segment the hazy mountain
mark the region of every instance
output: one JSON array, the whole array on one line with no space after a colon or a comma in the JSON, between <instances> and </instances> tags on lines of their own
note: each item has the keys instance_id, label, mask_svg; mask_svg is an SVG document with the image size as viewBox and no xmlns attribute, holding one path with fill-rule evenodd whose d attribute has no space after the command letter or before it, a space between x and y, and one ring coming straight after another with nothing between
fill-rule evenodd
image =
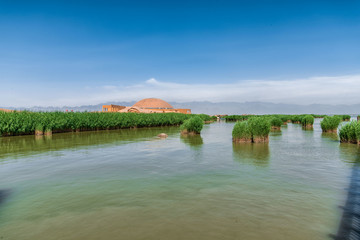
<instances>
[{"instance_id":1,"label":"hazy mountain","mask_svg":"<svg viewBox=\"0 0 360 240\"><path fill-rule=\"evenodd\" d=\"M132 102L119 102L103 103L95 105L72 106L54 107L46 107L36 106L28 108L22 107L18 108L6 107L8 109L24 110L33 111L67 111L65 110L72 111L70 110L77 111L101 111L102 109L102 105L107 105L112 104L124 106L132 106L135 102L136 101Z\"/></svg>"},{"instance_id":2,"label":"hazy mountain","mask_svg":"<svg viewBox=\"0 0 360 240\"><path fill-rule=\"evenodd\" d=\"M279 104L260 102L244 102L246 103L228 102L215 103L207 102L191 102L187 103L171 103L176 108L191 108L193 113L221 114L300 114L305 113L328 114L360 114L360 104L348 105L335 105L313 104L309 105L283 104Z\"/></svg>"},{"instance_id":3,"label":"hazy mountain","mask_svg":"<svg viewBox=\"0 0 360 240\"><path fill-rule=\"evenodd\" d=\"M193 113L220 114L293 114L311 113L322 114L360 114L360 104L346 105L337 105L315 104L307 105L285 104L279 104L260 102L247 102L243 103L231 102L222 102L218 103L206 102L189 102L183 103L169 102L175 108L190 108ZM52 107L42 107L36 106L29 108L15 108L18 110L43 111L85 111L101 111L103 105L111 103L103 103L98 105L76 106ZM131 106L136 102L112 102L111 104L126 106ZM3 107L9 109L16 109L9 107Z\"/></svg>"}]
</instances>

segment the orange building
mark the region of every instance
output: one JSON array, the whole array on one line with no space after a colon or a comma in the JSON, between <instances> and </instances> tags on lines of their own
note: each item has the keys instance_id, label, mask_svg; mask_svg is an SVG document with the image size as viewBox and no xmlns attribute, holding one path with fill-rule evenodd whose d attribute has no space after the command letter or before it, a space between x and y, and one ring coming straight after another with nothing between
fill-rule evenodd
<instances>
[{"instance_id":1,"label":"orange building","mask_svg":"<svg viewBox=\"0 0 360 240\"><path fill-rule=\"evenodd\" d=\"M7 112L13 112L13 110L6 109L0 108L0 111Z\"/></svg>"},{"instance_id":2,"label":"orange building","mask_svg":"<svg viewBox=\"0 0 360 240\"><path fill-rule=\"evenodd\" d=\"M125 106L114 105L110 104L112 105L103 105L102 108L102 112L117 112L125 108Z\"/></svg>"},{"instance_id":3,"label":"orange building","mask_svg":"<svg viewBox=\"0 0 360 240\"><path fill-rule=\"evenodd\" d=\"M126 112L147 113L167 113L171 112L187 114L191 114L191 109L177 109L173 108L170 104L163 100L155 98L146 98L135 103L133 106L129 107L118 106L122 108L121 109L115 108L111 108L108 106L116 106L118 105L104 105L103 108L103 112Z\"/></svg>"}]
</instances>

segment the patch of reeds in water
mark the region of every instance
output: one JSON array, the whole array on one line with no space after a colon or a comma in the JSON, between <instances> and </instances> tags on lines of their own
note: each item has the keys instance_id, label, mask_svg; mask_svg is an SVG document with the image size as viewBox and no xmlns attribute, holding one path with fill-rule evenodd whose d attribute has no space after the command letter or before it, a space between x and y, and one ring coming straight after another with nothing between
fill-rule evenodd
<instances>
[{"instance_id":1,"label":"patch of reeds in water","mask_svg":"<svg viewBox=\"0 0 360 240\"><path fill-rule=\"evenodd\" d=\"M198 116L194 116L196 117L193 117L184 121L184 122L180 127L181 133L184 134L200 134L201 130L202 130L204 123L204 121Z\"/></svg>"},{"instance_id":2,"label":"patch of reeds in water","mask_svg":"<svg viewBox=\"0 0 360 240\"><path fill-rule=\"evenodd\" d=\"M314 117L311 115L306 115L301 118L301 123L303 127L308 128L310 127L310 129L313 125L314 121Z\"/></svg>"},{"instance_id":3,"label":"patch of reeds in water","mask_svg":"<svg viewBox=\"0 0 360 240\"><path fill-rule=\"evenodd\" d=\"M259 117L255 118L251 118L247 121L235 123L232 133L233 138L233 142L246 143L250 142L255 143L261 143L259 142L265 143L269 142L269 134L271 127L271 125L268 119L264 117Z\"/></svg>"},{"instance_id":4,"label":"patch of reeds in water","mask_svg":"<svg viewBox=\"0 0 360 240\"><path fill-rule=\"evenodd\" d=\"M337 129L339 125L341 120L339 116L335 116L329 117L331 116L326 116L321 122L320 124L323 132L330 132L337 133Z\"/></svg>"},{"instance_id":5,"label":"patch of reeds in water","mask_svg":"<svg viewBox=\"0 0 360 240\"><path fill-rule=\"evenodd\" d=\"M347 143L360 144L360 122L355 121L351 121L351 122L341 127L339 132L340 142L345 143Z\"/></svg>"},{"instance_id":6,"label":"patch of reeds in water","mask_svg":"<svg viewBox=\"0 0 360 240\"><path fill-rule=\"evenodd\" d=\"M283 125L284 121L278 117L274 116L276 117L272 117L270 120L271 129L274 130L281 130L281 126Z\"/></svg>"},{"instance_id":7,"label":"patch of reeds in water","mask_svg":"<svg viewBox=\"0 0 360 240\"><path fill-rule=\"evenodd\" d=\"M290 117L291 123L296 124L300 124L303 117L303 115L293 115Z\"/></svg>"},{"instance_id":8,"label":"patch of reeds in water","mask_svg":"<svg viewBox=\"0 0 360 240\"><path fill-rule=\"evenodd\" d=\"M202 135L197 134L195 135L181 134L180 138L182 142L186 144L195 149L200 149L203 144L203 140L201 136Z\"/></svg>"},{"instance_id":9,"label":"patch of reeds in water","mask_svg":"<svg viewBox=\"0 0 360 240\"><path fill-rule=\"evenodd\" d=\"M350 115L334 115L339 117L341 121L350 121L351 117Z\"/></svg>"}]
</instances>

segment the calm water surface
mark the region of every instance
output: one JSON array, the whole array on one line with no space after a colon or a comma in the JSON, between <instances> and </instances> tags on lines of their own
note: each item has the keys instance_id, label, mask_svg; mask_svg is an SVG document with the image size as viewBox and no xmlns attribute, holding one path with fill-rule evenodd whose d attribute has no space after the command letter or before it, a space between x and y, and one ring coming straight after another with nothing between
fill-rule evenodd
<instances>
[{"instance_id":1,"label":"calm water surface","mask_svg":"<svg viewBox=\"0 0 360 240\"><path fill-rule=\"evenodd\" d=\"M271 132L269 145L257 144L233 145L231 138L233 123L215 123L205 126L200 137L180 137L178 127L57 134L47 138L31 136L0 138L0 240L72 240L127 239L166 240L173 239L200 240L204 239L289 240L329 239L328 235L336 233L341 215L340 205L344 204L351 169L359 150L356 145L339 144L336 135L322 135L318 118L312 130L303 130L300 125L283 126L281 132ZM160 139L155 136L163 131L169 134L168 139Z\"/></svg>"}]
</instances>

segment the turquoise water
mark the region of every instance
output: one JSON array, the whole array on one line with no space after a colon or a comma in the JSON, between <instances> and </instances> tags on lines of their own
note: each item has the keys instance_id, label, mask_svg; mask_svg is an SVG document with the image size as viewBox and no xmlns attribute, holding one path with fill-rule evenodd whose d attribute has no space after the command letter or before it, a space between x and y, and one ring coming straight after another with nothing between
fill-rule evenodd
<instances>
[{"instance_id":1,"label":"turquoise water","mask_svg":"<svg viewBox=\"0 0 360 240\"><path fill-rule=\"evenodd\" d=\"M358 146L339 143L336 136L322 134L317 118L313 130L303 130L300 125L283 126L281 132L271 132L269 144L253 144L233 145L231 138L233 123L216 123L205 125L200 137L180 137L178 128L174 127L57 134L47 138L31 136L0 138L0 190L6 190L0 208L0 239L32 240L73 239L167 239L275 239L329 239L327 235L336 233L341 215L340 205L344 203L346 196L345 189L348 183L352 165L359 151ZM164 131L170 136L166 139L160 139L155 136Z\"/></svg>"}]
</instances>

